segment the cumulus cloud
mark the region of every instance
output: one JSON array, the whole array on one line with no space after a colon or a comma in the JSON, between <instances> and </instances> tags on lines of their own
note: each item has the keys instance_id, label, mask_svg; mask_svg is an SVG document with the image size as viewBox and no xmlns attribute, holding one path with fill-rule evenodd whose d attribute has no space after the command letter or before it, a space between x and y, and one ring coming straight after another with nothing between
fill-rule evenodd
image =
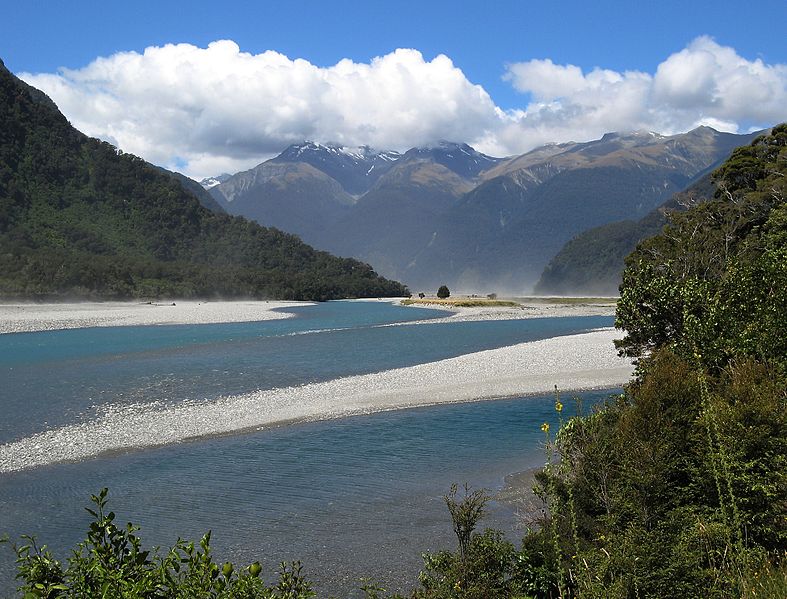
<instances>
[{"instance_id":1,"label":"cumulus cloud","mask_svg":"<svg viewBox=\"0 0 787 599\"><path fill-rule=\"evenodd\" d=\"M482 87L472 84L445 55L427 62L417 50L400 49L365 64L345 59L327 69L271 51L256 55L243 53L233 41L217 41L204 48L183 44L147 48L144 53L126 52L99 59L79 70L64 70L57 74L21 75L24 80L48 93L77 128L160 164L186 163L188 172L208 173L254 165L264 156L279 152L288 144L308 139L387 148L403 148L444 138L475 140L479 133L498 124L498 110Z\"/></svg>"},{"instance_id":2,"label":"cumulus cloud","mask_svg":"<svg viewBox=\"0 0 787 599\"><path fill-rule=\"evenodd\" d=\"M556 65L550 60L535 60L507 65L505 77L517 90L530 95L531 101L523 110L508 113L512 121L499 135L503 147L510 145L515 137L524 136L533 141L591 139L609 131L647 129L667 134L681 132L700 125L708 125L721 130L735 132L768 126L787 119L787 64L768 65L759 59L750 61L738 55L733 48L722 46L709 37L704 36L696 39L684 49L670 56L658 66L654 74L637 71L619 72L596 68L586 73L574 65Z\"/></svg>"},{"instance_id":3,"label":"cumulus cloud","mask_svg":"<svg viewBox=\"0 0 787 599\"><path fill-rule=\"evenodd\" d=\"M488 153L500 155L520 153L546 142L593 139L609 131L648 129L666 133L684 131L702 123L729 130L768 125L787 118L787 66L749 60L703 36L662 62L654 73L596 68L586 72L574 65L558 65L547 59L508 64L503 77L525 95L521 109L502 111L484 89L468 80L462 71L444 54L427 61L417 50L401 49L363 64L346 59L326 68L270 51L255 55L243 52L232 40L217 41L204 48L183 44L152 47L141 53L125 52L97 59L83 68L50 74L21 74L22 79L48 93L77 128L154 162L199 177L249 168L293 143L308 139L401 150L442 139L465 141Z\"/></svg>"}]
</instances>

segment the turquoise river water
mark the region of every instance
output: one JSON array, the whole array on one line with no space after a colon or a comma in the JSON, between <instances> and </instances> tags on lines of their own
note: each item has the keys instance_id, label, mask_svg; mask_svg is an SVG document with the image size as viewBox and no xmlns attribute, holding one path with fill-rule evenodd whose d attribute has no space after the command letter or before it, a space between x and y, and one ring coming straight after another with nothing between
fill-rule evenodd
<instances>
[{"instance_id":1,"label":"turquoise river water","mask_svg":"<svg viewBox=\"0 0 787 599\"><path fill-rule=\"evenodd\" d=\"M543 464L541 422L555 420L552 397L523 398L429 407L321 422L301 423L242 434L210 438L0 474L0 535L35 534L64 560L68 549L84 536L89 517L84 510L90 494L109 486L111 506L121 520L140 524L145 543L169 546L179 537L196 539L210 529L218 560L262 561L269 580L279 561L299 559L322 595L356 596L361 577L372 577L391 590L405 590L415 583L422 552L453 546L452 531L442 497L453 482L499 490L506 475ZM87 427L108 407L151 402L161 405L333 379L440 360L444 358L612 325L609 316L404 324L444 316L438 311L396 306L386 302L331 302L287 309L295 318L238 324L102 328L0 335L0 444L12 442L50 428L80 423ZM503 528L515 539L520 522L509 506L493 503L487 524ZM13 553L0 544L0 596L13 595ZM586 404L604 399L611 391L582 393Z\"/></svg>"}]
</instances>

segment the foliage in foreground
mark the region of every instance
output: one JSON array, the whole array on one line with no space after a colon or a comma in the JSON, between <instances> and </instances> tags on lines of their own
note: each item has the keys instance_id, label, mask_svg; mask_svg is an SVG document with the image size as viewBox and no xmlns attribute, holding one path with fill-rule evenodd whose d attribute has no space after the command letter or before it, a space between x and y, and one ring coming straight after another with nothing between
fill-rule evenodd
<instances>
[{"instance_id":1,"label":"foliage in foreground","mask_svg":"<svg viewBox=\"0 0 787 599\"><path fill-rule=\"evenodd\" d=\"M75 548L64 566L45 546L39 546L34 538L25 536L23 546L16 546L18 590L24 599L78 597L187 599L196 598L237 599L304 599L317 596L302 573L300 563L281 564L277 581L267 586L261 576L261 567L258 561L240 570L228 562L221 565L215 562L211 553L209 532L197 544L180 540L167 551L145 549L134 525L118 526L115 514L107 509L107 488L92 497L93 508L86 508L93 518L85 539ZM519 550L499 531L491 530L476 534L475 529L483 516L488 498L482 490L470 491L466 486L461 497L454 485L445 498L459 546L456 552L446 550L424 555L424 569L419 577L420 586L409 594L410 599L435 599L453 597L473 599L502 599L512 597L542 596L555 586L555 565L550 547L539 546L540 539L527 539ZM368 581L361 589L369 599L385 597L386 590ZM403 599L402 595L392 595L391 599Z\"/></svg>"},{"instance_id":2,"label":"foliage in foreground","mask_svg":"<svg viewBox=\"0 0 787 599\"><path fill-rule=\"evenodd\" d=\"M547 445L555 457L538 476L539 491L550 509L541 529L530 536L552 542L558 565L554 596L621 598L750 597L784 596L787 536L787 286L787 126L782 125L737 151L714 175L718 189L716 199L674 216L673 224L660 235L645 242L627 259L616 322L627 334L619 345L622 353L638 360L637 376L617 401L587 417L570 419Z\"/></svg>"},{"instance_id":3,"label":"foliage in foreground","mask_svg":"<svg viewBox=\"0 0 787 599\"><path fill-rule=\"evenodd\" d=\"M165 553L143 549L140 538L134 533L139 529L130 523L123 527L117 526L114 512L107 512L107 489L103 489L98 496L92 496L94 509L87 508L94 519L90 524L86 539L77 546L65 567L44 546L39 548L33 538L26 537L27 544L16 548L18 577L22 584L18 589L24 598L95 597L134 599L140 598L305 599L316 596L302 574L300 563L282 564L277 582L269 586L261 579L261 566L256 562L239 571L229 562L220 565L213 561L210 545L210 532L203 536L198 545L180 540Z\"/></svg>"}]
</instances>

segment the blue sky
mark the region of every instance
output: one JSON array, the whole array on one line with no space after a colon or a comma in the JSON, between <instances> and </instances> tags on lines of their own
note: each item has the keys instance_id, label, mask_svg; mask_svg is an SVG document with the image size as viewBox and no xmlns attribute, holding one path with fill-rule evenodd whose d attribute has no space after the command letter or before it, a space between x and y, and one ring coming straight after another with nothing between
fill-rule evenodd
<instances>
[{"instance_id":1,"label":"blue sky","mask_svg":"<svg viewBox=\"0 0 787 599\"><path fill-rule=\"evenodd\" d=\"M321 107L304 105L310 125L288 114L289 130L279 121L267 124L259 133L270 132L268 141L257 145L237 134L218 141L219 131L206 131L203 146L194 136L180 153L173 142L142 131L144 117L132 108L126 117L140 119L131 132L114 123L99 121L79 112L79 106L90 106L100 95L133 103L135 95L116 83L117 72L86 70L96 58L183 43L202 50L216 40L234 40L240 54L259 55L270 50L318 69L329 69L345 58L360 66L404 48L417 50L428 68L419 70L428 81L449 66L431 62L444 54L467 81L457 84L457 98L441 95L420 97L422 103L462 104L476 85L487 94L492 105L456 111L455 119L477 120L477 128L451 127L446 118L431 127L415 127L406 135L381 134L373 115L353 129L336 128L335 139L349 143L389 143L391 147L424 142L431 135L460 133L492 153L520 152L554 134L554 141L588 138L611 126L625 126L627 121L602 116L571 122L567 115L590 109L577 99L589 85L595 92L607 84L607 94L634 93L625 72L640 73L652 77L656 91L637 88L638 102L668 88L656 81L657 69L674 54L686 53L684 64L695 63L699 54L717 56L714 72L735 61L767 67L768 87L757 97L764 98L784 89L782 70L787 61L784 25L787 21L787 2L780 0L751 2L661 1L657 3L607 2L347 2L288 1L266 2L77 2L35 0L6 3L0 23L0 55L9 69L48 92L75 125L160 163L192 165L191 171L245 166L303 134L330 136L337 120L315 125ZM660 127L671 132L703 121L739 131L766 124L764 120L787 117L770 111L748 114L702 107L678 117L662 114L673 105L682 111L688 99L671 94L670 101L631 112L631 127ZM503 135L482 111L501 110L511 122L532 116L528 126ZM606 83L590 83L565 70L576 66L584 78L596 68ZM553 90L537 77L554 80L566 76L572 80ZM625 90L608 88L619 74L630 84ZM156 126L176 134L184 120ZM212 120L226 127L228 119L209 108ZM707 100L717 106L724 88L716 81L716 96ZM83 73L78 77L62 77L61 67ZM137 65L141 80L153 65ZM354 93L341 86L340 96L355 98ZM599 93L598 102L607 104L612 96ZM424 86L418 75L412 76L412 86ZM276 88L291 90L293 78ZM300 102L291 97L285 114ZM208 130L204 120L189 127ZM408 55L406 68L419 68ZM413 107L403 107L401 115L413 114ZM276 101L272 93L264 96L267 103ZM195 85L192 79L171 85ZM694 104L704 91L695 89ZM110 110L100 118L118 117ZM377 132L363 139L362 130ZM157 153L152 146L168 146ZM628 106L617 111L628 115ZM219 146L227 148L222 158Z\"/></svg>"}]
</instances>

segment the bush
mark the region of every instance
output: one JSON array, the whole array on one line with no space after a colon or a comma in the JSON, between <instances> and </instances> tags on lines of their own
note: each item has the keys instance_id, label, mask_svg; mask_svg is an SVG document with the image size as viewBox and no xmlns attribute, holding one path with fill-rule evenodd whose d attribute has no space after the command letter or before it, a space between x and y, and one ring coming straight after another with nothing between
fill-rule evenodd
<instances>
[{"instance_id":1,"label":"bush","mask_svg":"<svg viewBox=\"0 0 787 599\"><path fill-rule=\"evenodd\" d=\"M273 586L266 586L260 576L262 570L258 561L238 571L230 561L220 565L212 560L209 531L197 544L180 540L165 553L143 549L141 539L135 534L138 528L129 522L124 528L116 525L114 512L107 512L107 488L91 498L95 508L85 508L93 517L85 540L79 543L65 567L44 546L39 547L33 537L24 537L26 545L14 547L17 557L17 577L22 583L18 590L25 598L94 597L109 597L121 599L155 598L278 599L305 599L316 596L301 572L301 563L281 564L278 582Z\"/></svg>"},{"instance_id":2,"label":"bush","mask_svg":"<svg viewBox=\"0 0 787 599\"><path fill-rule=\"evenodd\" d=\"M440 299L446 299L450 296L450 292L447 286L443 285L438 289L437 293L437 297Z\"/></svg>"}]
</instances>

